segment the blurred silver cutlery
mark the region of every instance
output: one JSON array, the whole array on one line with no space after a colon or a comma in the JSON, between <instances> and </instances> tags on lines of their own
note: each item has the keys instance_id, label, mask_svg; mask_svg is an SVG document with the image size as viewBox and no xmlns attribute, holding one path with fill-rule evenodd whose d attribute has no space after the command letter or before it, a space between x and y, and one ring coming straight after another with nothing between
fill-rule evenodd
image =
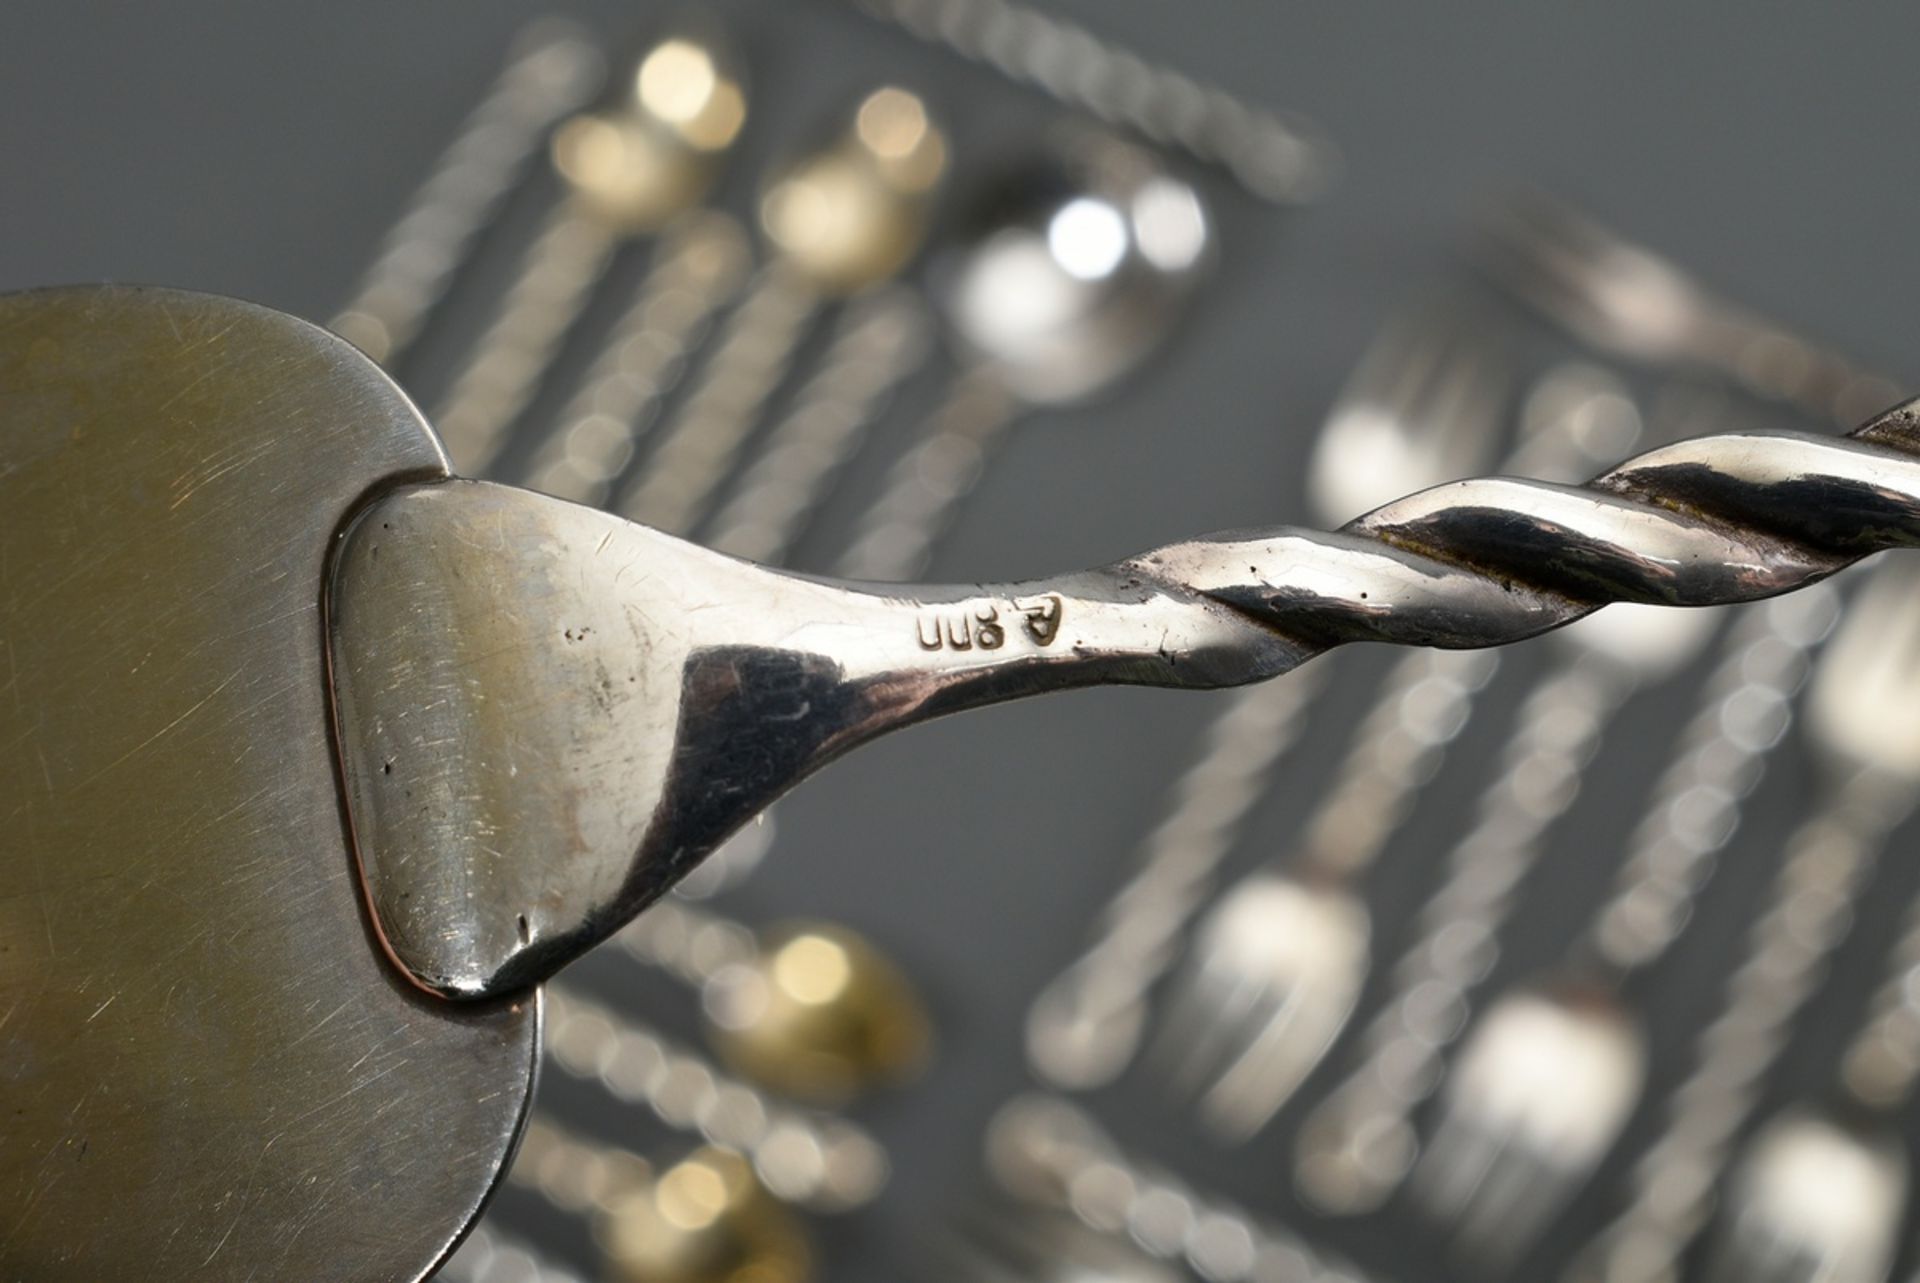
<instances>
[{"instance_id":1,"label":"blurred silver cutlery","mask_svg":"<svg viewBox=\"0 0 1920 1283\"><path fill-rule=\"evenodd\" d=\"M1235 694L1207 732L1201 752L1176 785L1170 810L1150 834L1129 882L1112 898L1092 944L1041 992L1030 1011L1027 1039L1030 1062L1045 1079L1061 1087L1086 1088L1112 1080L1132 1061L1145 1031L1149 992L1176 961L1191 917L1209 897L1216 873L1275 761L1297 735L1318 683L1294 681ZM1503 425L1503 360L1486 347L1476 320L1452 304L1428 306L1394 320L1369 349L1327 418L1308 470L1309 500L1321 521L1340 522L1389 492L1424 488L1457 477L1488 456ZM1439 704L1442 716L1471 693L1472 679L1490 660L1423 653L1403 662L1392 680L1405 689L1416 710ZM1417 733L1407 732L1408 747L1419 744Z\"/></svg>"},{"instance_id":2,"label":"blurred silver cutlery","mask_svg":"<svg viewBox=\"0 0 1920 1283\"><path fill-rule=\"evenodd\" d=\"M1155 1258L1181 1264L1210 1283L1368 1283L1369 1276L1339 1256L1311 1245L1287 1227L1263 1220L1128 1157L1087 1113L1061 1098L1037 1094L1017 1098L1000 1108L989 1128L987 1142L989 1167L1006 1192L1034 1206L1064 1211L1097 1236L1131 1244Z\"/></svg>"},{"instance_id":3,"label":"blurred silver cutlery","mask_svg":"<svg viewBox=\"0 0 1920 1283\"><path fill-rule=\"evenodd\" d=\"M509 1182L534 1193L564 1213L589 1218L609 1283L803 1283L814 1276L814 1253L807 1230L794 1213L771 1195L747 1161L733 1151L707 1146L660 1167L627 1150L585 1138L542 1118L528 1124ZM511 1283L543 1283L542 1278L512 1278ZM491 1274L474 1283L493 1283Z\"/></svg>"},{"instance_id":4,"label":"blurred silver cutlery","mask_svg":"<svg viewBox=\"0 0 1920 1283\"><path fill-rule=\"evenodd\" d=\"M1372 711L1364 718L1341 774L1325 792L1300 847L1247 876L1222 899L1203 925L1183 979L1169 995L1165 1044L1176 1064L1176 1082L1199 1094L1199 1111L1210 1128L1229 1140L1245 1140L1266 1123L1325 1054L1350 1017L1371 963L1370 918L1359 883L1435 771L1446 746L1471 716L1473 698L1495 672L1491 658L1459 652L1416 652L1398 661ZM1527 704L1470 847L1478 869L1525 843L1528 831L1514 810L1527 807L1544 826L1543 777L1570 802L1571 786L1561 775L1578 770L1598 733L1598 722L1637 682L1658 680L1712 624L1706 616L1599 615L1558 634L1575 651L1563 672L1548 677ZM1642 432L1639 411L1622 383L1597 367L1573 364L1554 367L1539 380L1525 402L1522 441L1503 471L1570 481L1628 453Z\"/></svg>"},{"instance_id":5,"label":"blurred silver cutlery","mask_svg":"<svg viewBox=\"0 0 1920 1283\"><path fill-rule=\"evenodd\" d=\"M1009 0L853 0L864 11L968 59L985 63L1018 83L1029 85L1111 124L1129 127L1155 142L1225 167L1245 189L1260 198L1287 206L1317 200L1339 179L1340 154L1313 123L1295 115L1278 115L1106 41L1055 13Z\"/></svg>"},{"instance_id":6,"label":"blurred silver cutlery","mask_svg":"<svg viewBox=\"0 0 1920 1283\"><path fill-rule=\"evenodd\" d=\"M1638 361L1690 367L1717 375L1761 399L1785 403L1845 429L1903 396L1900 382L1857 367L1849 358L1812 343L1711 293L1675 264L1615 234L1575 208L1536 192L1522 192L1488 206L1480 226L1477 255L1492 275L1522 299L1602 351Z\"/></svg>"},{"instance_id":7,"label":"blurred silver cutlery","mask_svg":"<svg viewBox=\"0 0 1920 1283\"><path fill-rule=\"evenodd\" d=\"M329 326L381 364L392 367L404 356L481 233L554 123L584 105L596 93L604 73L604 58L585 32L571 23L546 17L534 22L513 40L508 64L466 120L387 235L348 304L330 321Z\"/></svg>"},{"instance_id":8,"label":"blurred silver cutlery","mask_svg":"<svg viewBox=\"0 0 1920 1283\"><path fill-rule=\"evenodd\" d=\"M835 1115L785 1106L714 1068L706 1058L576 992L548 990L548 1050L551 1063L569 1075L598 1082L614 1099L643 1108L672 1129L695 1132L709 1142L747 1155L766 1186L778 1197L816 1211L841 1212L867 1204L883 1189L890 1170L885 1150L864 1128Z\"/></svg>"},{"instance_id":9,"label":"blurred silver cutlery","mask_svg":"<svg viewBox=\"0 0 1920 1283\"><path fill-rule=\"evenodd\" d=\"M746 101L739 72L715 33L675 33L647 52L611 109L577 114L558 127L551 142L552 162L567 191L525 253L492 322L468 353L433 416L451 460L467 475L481 475L491 466L622 242L653 235L702 201L745 121Z\"/></svg>"},{"instance_id":10,"label":"blurred silver cutlery","mask_svg":"<svg viewBox=\"0 0 1920 1283\"><path fill-rule=\"evenodd\" d=\"M1711 1209L1714 1186L1734 1139L1756 1104L1761 1081L1786 1043L1795 1017L1823 975L1826 961L1852 924L1854 900L1876 863L1890 832L1920 801L1920 573L1904 561L1889 559L1872 568L1815 670L1805 709L1806 732L1823 768L1824 795L1791 835L1768 901L1749 930L1746 953L1728 981L1726 1004L1696 1040L1693 1068L1665 1104L1663 1131L1633 1167L1625 1212L1580 1255L1567 1277L1573 1283L1652 1283L1676 1276L1679 1259Z\"/></svg>"},{"instance_id":11,"label":"blurred silver cutlery","mask_svg":"<svg viewBox=\"0 0 1920 1283\"><path fill-rule=\"evenodd\" d=\"M691 531L707 515L703 500L730 471L819 309L834 300L853 297L888 280L911 261L923 243L933 200L948 167L947 142L917 95L890 85L866 95L834 140L778 172L762 190L758 219L773 252L724 326L713 352L642 472L615 506L632 520L677 533Z\"/></svg>"},{"instance_id":12,"label":"blurred silver cutlery","mask_svg":"<svg viewBox=\"0 0 1920 1283\"><path fill-rule=\"evenodd\" d=\"M998 1213L966 1232L960 1244L958 1268L950 1271L951 1278L971 1283L1183 1283L1187 1276L1151 1259L1125 1239L1097 1234L1069 1217L1042 1209L1022 1209L1010 1215Z\"/></svg>"},{"instance_id":13,"label":"blurred silver cutlery","mask_svg":"<svg viewBox=\"0 0 1920 1283\"><path fill-rule=\"evenodd\" d=\"M614 324L576 389L550 425L538 425L512 473L532 489L592 506L604 506L614 484L632 462L638 448L722 312L737 295L751 267L751 248L744 230L733 216L714 210L689 213L663 233L656 257L626 310Z\"/></svg>"},{"instance_id":14,"label":"blurred silver cutlery","mask_svg":"<svg viewBox=\"0 0 1920 1283\"><path fill-rule=\"evenodd\" d=\"M1058 130L1039 156L1005 174L984 197L959 246L939 263L935 292L963 368L928 417L919 441L897 461L835 569L843 577L873 580L905 579L921 570L960 499L974 486L1009 426L1026 410L1067 406L1095 398L1138 369L1172 332L1215 259L1212 220L1197 190L1167 171L1154 154L1101 133L1073 128Z\"/></svg>"},{"instance_id":15,"label":"blurred silver cutlery","mask_svg":"<svg viewBox=\"0 0 1920 1283\"><path fill-rule=\"evenodd\" d=\"M1842 1053L1833 1101L1791 1107L1774 1118L1749 1142L1728 1183L1727 1206L1707 1272L1712 1283L1732 1283L1761 1278L1780 1283L1881 1283L1889 1276L1906 1216L1911 1176L1905 1141L1905 1120L1920 1070L1920 899L1911 906L1863 1022Z\"/></svg>"},{"instance_id":16,"label":"blurred silver cutlery","mask_svg":"<svg viewBox=\"0 0 1920 1283\"><path fill-rule=\"evenodd\" d=\"M1628 975L1659 958L1688 922L1690 905L1710 876L1713 858L1732 839L1743 801L1760 779L1766 755L1783 738L1812 650L1829 631L1838 606L1835 590L1825 587L1755 608L1739 620L1662 777L1647 817L1635 831L1615 888L1561 964L1519 986L1487 1012L1461 1060L1463 1099L1484 1100L1514 1128L1537 1128L1539 1136L1509 1141L1514 1155L1551 1154L1529 1187L1528 1205L1544 1209L1565 1196L1606 1149L1638 1095L1641 1054L1636 1022L1614 995ZM1300 1135L1295 1174L1302 1193L1323 1210L1352 1215L1379 1207L1401 1183L1419 1151L1413 1114L1442 1083L1444 1050L1467 1029L1471 1011L1467 986L1491 959L1473 957L1460 967L1413 967L1368 1028L1359 1063L1310 1115ZM1524 1065L1549 1065L1536 1106L1520 1106ZM1502 1213L1502 1236L1523 1238L1533 1227L1509 1208Z\"/></svg>"}]
</instances>

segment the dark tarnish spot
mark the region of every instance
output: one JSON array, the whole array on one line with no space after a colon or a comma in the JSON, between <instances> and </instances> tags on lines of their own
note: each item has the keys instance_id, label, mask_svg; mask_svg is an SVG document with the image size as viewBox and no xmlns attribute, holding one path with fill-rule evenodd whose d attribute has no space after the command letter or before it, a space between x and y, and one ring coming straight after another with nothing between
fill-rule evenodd
<instances>
[{"instance_id":1,"label":"dark tarnish spot","mask_svg":"<svg viewBox=\"0 0 1920 1283\"><path fill-rule=\"evenodd\" d=\"M611 716L620 700L614 694L616 684L612 674L603 662L596 662L586 693L595 711Z\"/></svg>"}]
</instances>

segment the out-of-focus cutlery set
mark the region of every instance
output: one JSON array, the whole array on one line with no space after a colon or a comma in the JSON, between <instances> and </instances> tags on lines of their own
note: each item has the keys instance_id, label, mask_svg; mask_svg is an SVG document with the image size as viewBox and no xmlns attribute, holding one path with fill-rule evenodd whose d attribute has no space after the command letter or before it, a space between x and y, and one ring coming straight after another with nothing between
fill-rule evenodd
<instances>
[{"instance_id":1,"label":"out-of-focus cutlery set","mask_svg":"<svg viewBox=\"0 0 1920 1283\"><path fill-rule=\"evenodd\" d=\"M1920 794L1920 579L1902 562L1738 612L1615 606L1517 653L1412 651L1376 668L1356 654L1226 696L1128 867L1085 855L1087 877L1115 880L1106 910L1053 979L1037 978L1024 1040L1036 1090L1002 1109L985 1144L990 1193L955 1201L952 1242L907 1269L957 1280L1237 1281L1382 1279L1358 1236L1435 1233L1445 1252L1428 1276L1641 1283L1685 1277L1871 1283L1904 1255L1911 1202L1904 1108L1920 1068L1920 906L1910 915L1824 1098L1777 1107L1766 1082L1852 924L1879 855ZM1254 109L1007 0L861 0L861 8L1076 107L990 191L956 191L939 107L900 85L874 85L756 186L751 219L713 203L735 144L764 119L745 61L709 26L675 29L629 60L560 23L531 30L400 220L334 327L402 377L469 263L499 257L515 266L428 402L457 470L507 478L763 561L787 561L829 500L871 473L850 539L820 570L878 580L917 574L1017 417L1101 395L1139 369L1232 259L1201 193L1223 176L1278 204L1319 197L1338 162L1311 126ZM729 916L728 895L785 836L768 815L614 939L636 993L549 986L548 1078L594 1104L535 1114L501 1203L444 1271L475 1283L577 1278L784 1283L833 1274L807 1223L867 1207L902 1160L859 1109L867 1094L908 1085L939 1042L915 977L841 923L755 923ZM1575 483L1643 448L1763 414L1851 426L1902 388L1705 292L1678 269L1557 202L1524 194L1483 210L1465 247L1473 274L1390 319L1323 421L1306 478L1311 521L1331 526L1399 495L1483 470ZM1737 958L1686 959L1725 970L1724 995L1689 1047L1657 1048L1640 1010L1730 848L1778 866ZM1622 828L1614 884L1542 969L1498 971L1508 934L1552 871L1577 804L1599 787L1641 819ZM1785 843L1739 823L1799 712L1825 791ZM1250 851L1249 820L1311 747L1341 755L1281 850ZM1212 1189L1177 1169L1223 1145L1265 1154L1266 1188ZM1617 743L1609 727L1650 698L1693 708L1671 744ZM1130 1155L1123 1138L1141 1101L1192 1129L1188 1150ZM957 616L928 624L926 648L992 647L1009 620ZM1378 867L1410 853L1418 910L1382 912ZM519 247L499 244L503 209L548 191L551 208ZM645 1014L655 998L695 1012L705 1048L681 1044ZM1372 680L1349 734L1314 724L1337 691ZM1459 833L1433 822L1437 789L1478 791ZM1583 1250L1541 1258L1550 1227L1601 1224ZM925 415L890 415L896 392L918 379L937 390ZM1644 781L1628 759L1665 760Z\"/></svg>"},{"instance_id":2,"label":"out-of-focus cutlery set","mask_svg":"<svg viewBox=\"0 0 1920 1283\"><path fill-rule=\"evenodd\" d=\"M1063 1092L1102 1088L1138 1067L1220 1144L1257 1144L1271 1127L1292 1148L1295 1230L1360 1216L1390 1235L1421 1221L1452 1249L1435 1269L1491 1279L1561 1275L1574 1283L1652 1283L1656 1280L1885 1280L1902 1252L1910 1216L1905 1105L1920 1062L1912 915L1891 948L1868 1014L1835 1063L1833 1100L1798 1102L1756 1126L1767 1078L1850 928L1879 853L1916 803L1909 755L1920 665L1897 641L1920 624L1920 578L1892 564L1724 618L1612 607L1547 639L1465 831L1450 844L1422 841L1415 857L1438 862L1398 943L1372 932L1363 877L1388 842L1423 819L1415 804L1501 667L1500 654L1435 652L1397 659L1288 851L1262 859L1223 891L1218 876L1267 770L1286 767L1311 690L1261 720L1265 753L1231 747L1237 708L1225 712L1090 944L1035 1001L1028 1038L1036 1074ZM1488 279L1589 349L1551 364L1518 402L1516 445L1500 471L1557 480L1587 475L1625 452L1773 402L1833 422L1896 386L1712 298L1674 267L1564 207L1530 194L1501 200L1477 226L1473 258ZM1439 463L1433 485L1467 462L1447 455L1465 438L1491 444L1506 425L1499 326L1429 306L1387 329L1330 415L1314 456L1314 499L1356 510L1375 501L1362 487ZM1615 885L1544 971L1490 984L1506 927L1589 775L1609 775L1601 733L1637 692L1667 690L1712 647L1717 656L1622 849ZM1791 835L1717 1011L1699 1028L1677 1082L1653 1079L1639 988L1685 931L1725 849L1764 860L1780 843L1737 827L1800 709L1824 792ZM1082 1109L1047 1098L1012 1105L1000 1122L1029 1194L1032 1169L1050 1170L1054 1201L1088 1227L1126 1235L1158 1257L1152 1236L1079 1187L1119 1179L1134 1192L1168 1187L1133 1173ZM1617 1215L1570 1263L1540 1259L1534 1249L1577 1198ZM1657 1120L1615 1189L1598 1176L1637 1113ZM1305 1261L1264 1277L1336 1278L1351 1267ZM1644 411L1623 374L1649 375L1665 383ZM1243 1216L1238 1243L1274 1233ZM1206 1279L1243 1274L1189 1261ZM1363 1006L1373 1012L1349 1039L1342 1033ZM1180 1194L1189 1217L1207 1201Z\"/></svg>"}]
</instances>

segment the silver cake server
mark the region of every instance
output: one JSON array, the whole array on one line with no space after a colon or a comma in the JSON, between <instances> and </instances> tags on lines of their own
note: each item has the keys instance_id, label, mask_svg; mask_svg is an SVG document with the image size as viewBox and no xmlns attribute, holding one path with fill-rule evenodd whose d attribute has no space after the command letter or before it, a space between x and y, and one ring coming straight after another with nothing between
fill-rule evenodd
<instances>
[{"instance_id":1,"label":"silver cake server","mask_svg":"<svg viewBox=\"0 0 1920 1283\"><path fill-rule=\"evenodd\" d=\"M513 1148L532 1088L541 980L618 928L787 787L862 741L939 714L1091 683L1216 687L1269 678L1349 639L1461 647L1514 642L1621 600L1693 606L1765 596L1820 578L1876 548L1920 542L1920 409L1910 402L1845 438L1734 432L1642 454L1583 488L1497 479L1453 483L1385 506L1330 534L1279 528L1198 539L1083 573L996 587L861 586L766 570L556 498L451 477L433 432L375 363L333 335L257 306L165 290L87 287L0 296L0 1083L0 1264L11 1277L419 1279L469 1226Z\"/></svg>"}]
</instances>

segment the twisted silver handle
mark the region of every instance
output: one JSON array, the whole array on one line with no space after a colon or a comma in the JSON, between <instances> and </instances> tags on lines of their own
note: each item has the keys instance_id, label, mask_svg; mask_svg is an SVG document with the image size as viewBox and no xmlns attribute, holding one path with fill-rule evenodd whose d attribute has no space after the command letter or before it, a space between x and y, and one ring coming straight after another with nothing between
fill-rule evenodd
<instances>
[{"instance_id":1,"label":"twisted silver handle","mask_svg":"<svg viewBox=\"0 0 1920 1283\"><path fill-rule=\"evenodd\" d=\"M1696 606L1763 598L1811 583L1878 548L1920 543L1920 406L1910 403L1840 440L1790 433L1723 433L1650 451L1582 487L1494 478L1446 484L1387 505L1330 534L1282 528L1201 538L1094 570L1021 584L878 588L779 574L577 507L478 482L405 487L384 497L360 519L336 563L332 648L354 810L367 818L363 876L396 958L428 986L477 997L544 979L659 896L731 831L822 765L865 741L932 717L1056 690L1117 683L1205 689L1273 678L1341 642L1361 640L1465 648L1513 643L1582 617L1610 601ZM567 658L526 675L552 686L547 722L514 725L515 742L553 745L554 769L579 770L601 784L599 762L630 765L627 793L664 798L559 877L550 864L506 858L483 865L488 884L458 898L434 893L433 862L382 860L387 849L414 850L413 811L386 801L413 778L382 763L432 759L364 715L394 699L438 707L430 692L485 654ZM457 597L519 583L564 587L567 618L580 621L559 652L547 629L553 611L506 613L449 596L442 621L421 617L418 585L451 582L432 548L471 548L488 573L456 582ZM502 759L474 745L472 796L501 806L527 849L540 850L572 821L508 774L482 779ZM583 741L574 679L605 664L644 663L648 684ZM384 666L379 656L431 627L446 639L431 665ZM662 717L685 690L697 695L697 718ZM453 625L466 609L493 622L484 637ZM633 618L671 622L630 646ZM554 575L555 549L571 552L567 577ZM415 530L437 530L438 542L407 538Z\"/></svg>"},{"instance_id":2,"label":"twisted silver handle","mask_svg":"<svg viewBox=\"0 0 1920 1283\"><path fill-rule=\"evenodd\" d=\"M1879 549L1920 544L1920 400L1889 411L1843 439L1768 430L1700 437L1644 453L1580 487L1486 477L1432 488L1379 508L1328 535L1277 528L1179 544L1114 566L1101 577L1146 599L1160 595L1195 609L1167 611L1192 672L1135 677L1162 684L1203 686L1271 677L1345 641L1370 641L1459 648L1510 644L1571 622L1612 601L1699 607L1764 598L1810 584Z\"/></svg>"},{"instance_id":3,"label":"twisted silver handle","mask_svg":"<svg viewBox=\"0 0 1920 1283\"><path fill-rule=\"evenodd\" d=\"M1159 143L1225 168L1241 186L1260 199L1283 205L1310 203L1326 193L1338 178L1341 157L1317 126L1294 114L1278 115L1098 37L1085 28L1034 7L1005 0L853 0L859 8L910 33L1112 123L1132 128Z\"/></svg>"}]
</instances>

